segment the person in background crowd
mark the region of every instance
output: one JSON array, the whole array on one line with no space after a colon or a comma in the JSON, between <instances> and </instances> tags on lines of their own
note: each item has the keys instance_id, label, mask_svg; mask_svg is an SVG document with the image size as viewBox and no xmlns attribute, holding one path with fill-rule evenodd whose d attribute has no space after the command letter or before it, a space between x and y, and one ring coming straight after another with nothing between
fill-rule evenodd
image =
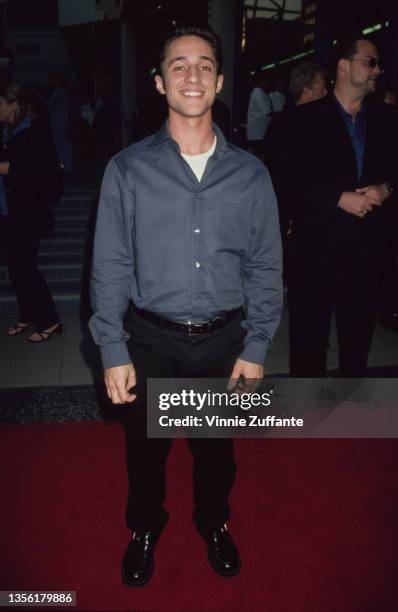
<instances>
[{"instance_id":1,"label":"person in background crowd","mask_svg":"<svg viewBox=\"0 0 398 612\"><path fill-rule=\"evenodd\" d=\"M95 159L95 138L93 124L95 117L95 112L88 93L83 89L78 89L75 93L76 116L75 123L75 137L76 145L74 148L74 158L78 158L81 163L85 164Z\"/></svg>"},{"instance_id":2,"label":"person in background crowd","mask_svg":"<svg viewBox=\"0 0 398 612\"><path fill-rule=\"evenodd\" d=\"M281 194L283 190L283 183L285 179L285 165L278 162L283 158L278 149L283 149L289 136L291 117L296 107L319 99L327 94L327 79L326 72L313 62L305 61L296 66L291 73L289 84L289 89L294 105L287 104L282 112L275 116L266 133L264 145L264 161L271 175L277 193ZM288 198L279 195L278 202L284 258L284 279L287 283L289 259L288 253L291 230L292 218L291 204Z\"/></svg>"},{"instance_id":3,"label":"person in background crowd","mask_svg":"<svg viewBox=\"0 0 398 612\"><path fill-rule=\"evenodd\" d=\"M284 93L284 85L281 79L274 78L274 85L271 89L269 94L271 102L272 107L271 112L271 118L277 115L282 112L285 106L286 102L286 97Z\"/></svg>"},{"instance_id":4,"label":"person in background crowd","mask_svg":"<svg viewBox=\"0 0 398 612\"><path fill-rule=\"evenodd\" d=\"M291 204L293 222L290 249L289 277L290 371L295 377L323 377L326 373L328 344L332 312L336 315L340 376L353 378L366 376L368 356L377 315L382 275L389 247L397 202L394 193L398 183L398 165L396 151L398 139L398 125L396 109L372 97L380 71L378 50L372 42L359 38L355 40L341 41L334 47L335 87L328 95L314 102L297 107L289 124L289 134L279 151L280 159L276 161L284 170L284 181L278 181L277 193Z\"/></svg>"},{"instance_id":5,"label":"person in background crowd","mask_svg":"<svg viewBox=\"0 0 398 612\"><path fill-rule=\"evenodd\" d=\"M306 61L301 63L292 70L289 83L289 91L296 106L320 99L327 94L326 72L314 63L309 61Z\"/></svg>"},{"instance_id":6,"label":"person in background crowd","mask_svg":"<svg viewBox=\"0 0 398 612\"><path fill-rule=\"evenodd\" d=\"M7 334L12 337L21 334L33 325L36 331L27 338L31 343L40 343L47 340L55 333L61 333L62 326L46 282L38 268L38 252L40 240L54 225L54 218L50 207L58 201L62 195L63 181L54 143L47 123L39 119L31 106L29 93L18 84L10 84L0 89L0 122L4 122L3 135L3 146L0 156L0 250L8 266L10 279L16 294L20 312L18 322L9 328Z\"/></svg>"},{"instance_id":7,"label":"person in background crowd","mask_svg":"<svg viewBox=\"0 0 398 612\"><path fill-rule=\"evenodd\" d=\"M169 119L157 133L127 148L111 160L106 170L102 187L97 221L92 271L92 302L94 313L89 324L94 338L101 349L108 395L114 404L124 404L129 482L127 521L133 535L122 563L122 579L131 587L143 586L153 573L155 547L168 518L164 505L166 489L165 475L166 461L171 445L171 439L147 439L147 411L146 380L151 377L230 378L231 387L240 377L247 388L256 386L263 376L263 363L280 319L282 306L281 249L276 200L268 172L259 160L227 142L221 131L212 121L212 105L223 84L220 38L210 29L193 26L178 29L168 36L160 58L161 72L155 78L157 91L167 99ZM208 558L213 568L222 576L234 576L240 572L240 556L226 525L230 515L228 497L233 485L236 470L232 439L192 438L188 443L194 457L194 521L208 548ZM123 321L131 299L129 330L132 335L129 355Z\"/></svg>"},{"instance_id":8,"label":"person in background crowd","mask_svg":"<svg viewBox=\"0 0 398 612\"><path fill-rule=\"evenodd\" d=\"M257 80L257 82L251 93L248 106L247 115L247 124L246 129L247 145L248 151L254 154L261 159L263 159L264 153L264 139L267 129L270 124L274 114L278 113L282 110L285 103L285 97L278 90L267 94L267 78L262 72Z\"/></svg>"},{"instance_id":9,"label":"person in background crowd","mask_svg":"<svg viewBox=\"0 0 398 612\"><path fill-rule=\"evenodd\" d=\"M50 76L50 83L53 89L53 93L47 101L50 123L53 136L57 151L59 161L62 163L65 174L70 174L72 167L72 159L70 135L71 133L71 118L72 114L71 109L70 98L68 94L68 84L65 76L58 73L52 73Z\"/></svg>"},{"instance_id":10,"label":"person in background crowd","mask_svg":"<svg viewBox=\"0 0 398 612\"><path fill-rule=\"evenodd\" d=\"M115 154L119 147L120 142L120 104L112 86L112 80L110 76L101 74L97 77L95 85L95 99L93 127L96 133L98 146L101 158L107 161Z\"/></svg>"}]
</instances>

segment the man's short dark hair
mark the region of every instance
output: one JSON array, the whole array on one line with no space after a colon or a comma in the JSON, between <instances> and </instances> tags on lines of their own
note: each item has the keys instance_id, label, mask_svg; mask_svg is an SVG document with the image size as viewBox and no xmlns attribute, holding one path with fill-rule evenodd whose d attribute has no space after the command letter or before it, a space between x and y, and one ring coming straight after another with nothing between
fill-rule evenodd
<instances>
[{"instance_id":1,"label":"man's short dark hair","mask_svg":"<svg viewBox=\"0 0 398 612\"><path fill-rule=\"evenodd\" d=\"M327 76L320 66L310 61L304 61L295 67L291 72L289 84L289 90L295 103L298 101L304 92L304 88L310 88L318 75L322 76L324 78Z\"/></svg>"},{"instance_id":2,"label":"man's short dark hair","mask_svg":"<svg viewBox=\"0 0 398 612\"><path fill-rule=\"evenodd\" d=\"M361 38L351 38L349 39L342 39L337 41L332 50L332 57L334 65L337 66L340 59L350 59L356 54L357 50L357 42Z\"/></svg>"},{"instance_id":3,"label":"man's short dark hair","mask_svg":"<svg viewBox=\"0 0 398 612\"><path fill-rule=\"evenodd\" d=\"M335 79L337 75L338 62L342 59L351 59L357 52L357 43L362 40L367 40L360 33L356 36L352 36L348 38L341 39L336 42L331 50L330 57L330 73L333 77Z\"/></svg>"},{"instance_id":4,"label":"man's short dark hair","mask_svg":"<svg viewBox=\"0 0 398 612\"><path fill-rule=\"evenodd\" d=\"M172 41L173 41L184 36L196 36L201 38L208 42L212 49L215 57L218 75L222 73L223 55L221 40L217 33L209 26L201 26L191 25L177 28L173 30L166 35L160 55L159 63L160 69L165 57L168 47Z\"/></svg>"}]
</instances>

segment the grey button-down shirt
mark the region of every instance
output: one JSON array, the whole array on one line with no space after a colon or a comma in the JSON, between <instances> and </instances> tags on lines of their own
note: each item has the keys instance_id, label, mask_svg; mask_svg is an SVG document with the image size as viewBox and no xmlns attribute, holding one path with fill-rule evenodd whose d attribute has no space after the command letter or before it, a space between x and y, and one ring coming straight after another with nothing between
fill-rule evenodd
<instances>
[{"instance_id":1,"label":"grey button-down shirt","mask_svg":"<svg viewBox=\"0 0 398 612\"><path fill-rule=\"evenodd\" d=\"M244 306L245 347L241 358L254 363L263 363L269 346L279 323L282 308L281 245L276 199L268 172L261 162L241 149L227 143L221 131L214 125L217 138L216 150L209 159L200 183L180 153L179 146L171 137L166 123L158 133L132 145L115 156L107 166L102 184L96 230L91 282L92 304L94 311L90 326L95 342L100 345L104 368L130 363L126 342L129 337L123 328L123 318L131 300L136 306L176 321L205 321L222 312Z\"/></svg>"}]
</instances>

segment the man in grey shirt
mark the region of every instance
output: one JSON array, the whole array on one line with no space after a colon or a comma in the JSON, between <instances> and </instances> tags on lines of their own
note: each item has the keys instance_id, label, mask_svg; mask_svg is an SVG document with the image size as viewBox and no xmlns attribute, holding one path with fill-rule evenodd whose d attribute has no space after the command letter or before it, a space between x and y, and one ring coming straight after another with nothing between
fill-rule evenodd
<instances>
[{"instance_id":1,"label":"man in grey shirt","mask_svg":"<svg viewBox=\"0 0 398 612\"><path fill-rule=\"evenodd\" d=\"M166 40L161 57L161 74L155 77L157 91L166 97L169 109L168 120L158 133L134 144L114 157L107 166L102 186L96 231L92 276L92 301L94 313L89 326L101 350L108 396L114 404L126 404L125 424L129 483L127 523L133 534L122 564L122 578L129 586L143 586L153 573L155 546L168 517L164 505L166 460L171 444L170 439L146 438L146 378L183 378L204 377L259 380L263 377L263 363L280 319L282 301L280 236L275 196L267 170L259 160L227 142L211 118L211 107L223 84L221 47L218 36L210 29L193 26L176 30ZM209 560L215 570L223 576L236 575L240 569L239 555L225 524L230 514L228 499L236 471L232 439L192 439L188 442L194 458L193 476L195 505L194 520L208 546ZM123 318L129 308L128 334L124 329Z\"/></svg>"}]
</instances>

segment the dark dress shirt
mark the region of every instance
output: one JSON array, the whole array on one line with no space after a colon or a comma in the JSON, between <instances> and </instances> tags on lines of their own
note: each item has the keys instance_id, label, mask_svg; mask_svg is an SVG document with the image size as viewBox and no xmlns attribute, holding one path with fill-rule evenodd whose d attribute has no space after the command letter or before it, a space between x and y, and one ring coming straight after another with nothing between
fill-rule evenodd
<instances>
[{"instance_id":1,"label":"dark dress shirt","mask_svg":"<svg viewBox=\"0 0 398 612\"><path fill-rule=\"evenodd\" d=\"M354 120L351 114L346 112L344 108L336 98L337 105L341 112L353 146L357 165L358 179L362 177L366 134L366 122L364 105L362 105Z\"/></svg>"},{"instance_id":2,"label":"dark dress shirt","mask_svg":"<svg viewBox=\"0 0 398 612\"><path fill-rule=\"evenodd\" d=\"M123 329L123 318L131 300L138 307L177 321L205 321L225 311L244 306L245 318L242 324L246 331L245 346L241 359L262 364L280 319L282 306L281 247L276 199L268 172L260 161L253 156L227 142L219 129L213 125L218 140L215 151L208 161L202 179L198 181L190 166L181 156L178 144L172 139L165 124L158 133L132 145L114 157L108 164L102 184L95 239L91 287L94 314L89 324L95 341L100 346L104 368L130 363L126 342L129 336Z\"/></svg>"}]
</instances>

